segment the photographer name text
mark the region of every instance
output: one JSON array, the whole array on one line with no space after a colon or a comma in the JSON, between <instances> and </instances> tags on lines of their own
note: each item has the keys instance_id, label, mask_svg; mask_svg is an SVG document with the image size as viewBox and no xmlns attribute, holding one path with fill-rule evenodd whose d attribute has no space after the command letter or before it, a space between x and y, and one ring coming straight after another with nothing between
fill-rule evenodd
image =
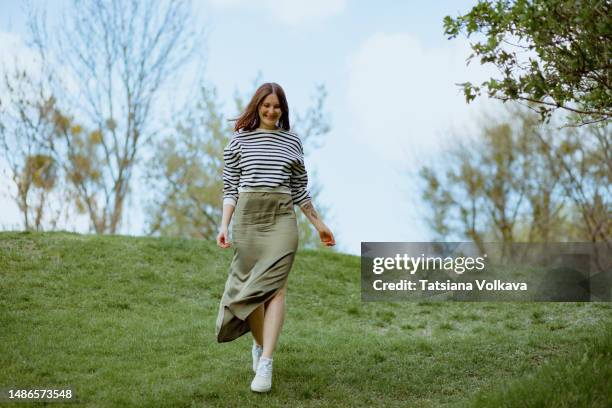
<instances>
[{"instance_id":1,"label":"photographer name text","mask_svg":"<svg viewBox=\"0 0 612 408\"><path fill-rule=\"evenodd\" d=\"M477 280L473 283L471 282L456 282L449 280L445 281L431 281L424 279L416 281L402 280L395 282L385 282L382 280L375 280L373 283L374 290L381 291L391 290L392 291L414 291L418 290L427 291L470 291L474 290L474 284L479 291L514 291L518 290L523 291L527 291L527 283L523 282L506 282L499 280L488 281L486 280Z\"/></svg>"}]
</instances>

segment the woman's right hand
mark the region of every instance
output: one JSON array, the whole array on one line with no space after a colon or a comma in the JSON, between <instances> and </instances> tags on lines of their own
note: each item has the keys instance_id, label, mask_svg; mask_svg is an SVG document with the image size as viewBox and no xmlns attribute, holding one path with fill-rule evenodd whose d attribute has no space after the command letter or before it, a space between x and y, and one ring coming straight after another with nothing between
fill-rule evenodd
<instances>
[{"instance_id":1,"label":"woman's right hand","mask_svg":"<svg viewBox=\"0 0 612 408\"><path fill-rule=\"evenodd\" d=\"M216 239L217 245L222 248L228 248L232 245L229 241L228 227L222 227L219 232Z\"/></svg>"}]
</instances>

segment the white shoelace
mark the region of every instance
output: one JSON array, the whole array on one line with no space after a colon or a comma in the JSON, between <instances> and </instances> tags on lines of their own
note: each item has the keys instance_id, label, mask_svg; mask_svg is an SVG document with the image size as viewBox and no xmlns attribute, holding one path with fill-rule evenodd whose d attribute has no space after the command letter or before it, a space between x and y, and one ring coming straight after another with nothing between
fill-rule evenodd
<instances>
[{"instance_id":1,"label":"white shoelace","mask_svg":"<svg viewBox=\"0 0 612 408\"><path fill-rule=\"evenodd\" d=\"M260 359L259 364L257 370L257 374L258 376L269 377L272 375L272 360L268 359Z\"/></svg>"}]
</instances>

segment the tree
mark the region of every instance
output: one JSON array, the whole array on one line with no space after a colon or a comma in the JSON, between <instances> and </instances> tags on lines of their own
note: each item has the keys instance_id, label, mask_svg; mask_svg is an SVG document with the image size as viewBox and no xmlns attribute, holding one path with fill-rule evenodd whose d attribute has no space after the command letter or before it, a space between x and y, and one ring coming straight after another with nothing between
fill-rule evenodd
<instances>
[{"instance_id":1,"label":"tree","mask_svg":"<svg viewBox=\"0 0 612 408\"><path fill-rule=\"evenodd\" d=\"M447 15L444 19L444 32L451 39L457 37L464 29L468 38L475 33L484 34L485 40L471 44L473 52L467 59L468 63L475 57L480 57L480 64L494 64L502 77L488 80L477 86L467 82L461 84L468 103L481 94L481 89L486 89L489 96L505 101L512 100L532 103L526 106L539 112L541 120L548 122L553 111L561 109L577 114L567 117L570 125L581 125L600 122L609 123L612 113L612 56L611 47L612 41L611 2L603 0L574 1L570 0L498 0L494 2L481 1L466 14L453 18Z\"/></svg>"},{"instance_id":2,"label":"tree","mask_svg":"<svg viewBox=\"0 0 612 408\"><path fill-rule=\"evenodd\" d=\"M444 160L421 169L423 199L431 208L428 220L438 239L456 238L473 240L478 246L489 240L506 243L519 242L546 242L553 239L560 240L596 241L610 243L611 232L609 215L612 209L611 178L609 154L603 150L611 143L610 127L587 126L558 131L551 126L541 127L538 117L523 109L510 106L508 120L500 119L496 122L489 118L480 135L446 152Z\"/></svg>"},{"instance_id":3,"label":"tree","mask_svg":"<svg viewBox=\"0 0 612 408\"><path fill-rule=\"evenodd\" d=\"M54 114L49 117L59 135L48 146L53 156L67 171L66 175L72 186L76 204L88 214L92 229L97 233L116 233L120 225L134 170L140 156L141 146L156 137L160 129L156 128L157 99L162 85L180 71L194 54L198 35L193 33L190 2L181 0L159 2L84 0L73 0L71 11L52 37L47 34L45 18L32 11L30 19L31 37L43 63L50 73L53 89Z\"/></svg>"},{"instance_id":4,"label":"tree","mask_svg":"<svg viewBox=\"0 0 612 408\"><path fill-rule=\"evenodd\" d=\"M585 129L565 131L561 137L551 135L550 131L538 132L537 135L546 163L554 177L558 179L567 201L572 206L577 228L575 235L580 240L595 242L607 242L609 250L612 250L612 192L612 164L610 156L610 147L612 140L611 127L598 127L590 126Z\"/></svg>"},{"instance_id":5,"label":"tree","mask_svg":"<svg viewBox=\"0 0 612 408\"><path fill-rule=\"evenodd\" d=\"M148 168L145 179L150 191L155 192L146 209L148 222L148 233L166 236L185 236L209 239L214 239L218 231L221 218L221 201L223 185L220 175L223 168L223 150L227 142L227 135L232 133L230 124L226 121L220 111L215 89L201 87L201 94L194 108L186 111L185 117L176 123L175 131L166 136L157 144Z\"/></svg>"},{"instance_id":6,"label":"tree","mask_svg":"<svg viewBox=\"0 0 612 408\"><path fill-rule=\"evenodd\" d=\"M44 220L52 226L56 224L61 215L63 207L56 205L54 212L51 206L52 196L57 193L56 187L59 182L58 165L47 147L49 141L53 136L53 131L46 120L49 105L43 102L49 100L49 96L44 87L42 78L36 78L25 70L20 70L17 64L12 70L4 65L2 80L3 92L0 98L0 153L8 165L10 176L16 187L16 192L13 198L22 214L24 230L42 230Z\"/></svg>"},{"instance_id":7,"label":"tree","mask_svg":"<svg viewBox=\"0 0 612 408\"><path fill-rule=\"evenodd\" d=\"M221 108L215 88L202 86L199 98L195 106L185 109L184 117L178 121L174 132L170 133L158 143L147 171L146 182L150 191L157 192L147 207L147 215L150 234L197 237L207 239L215 239L222 213L222 189L223 150L229 141L228 136L233 133L233 123L227 120L221 112ZM313 97L313 103L303 115L297 114L292 118L292 129L298 132L306 150L317 148L321 136L330 130L329 122L324 111L324 102L327 94L324 86L318 86ZM295 211L298 218L300 248L312 248L318 246L319 238L307 219L300 211ZM315 179L311 176L309 184L310 192L317 204L317 210L323 215L327 209L316 201L320 189ZM239 113L244 108L244 98L237 94L233 100Z\"/></svg>"},{"instance_id":8,"label":"tree","mask_svg":"<svg viewBox=\"0 0 612 408\"><path fill-rule=\"evenodd\" d=\"M449 232L455 232L473 241L481 250L487 238L506 243L515 242L515 227L520 215L519 210L525 198L530 164L529 157L517 154L517 148L521 141L507 123L499 123L485 127L478 139L469 143L459 143L455 149L448 152L443 180L433 168L425 167L421 170L421 175L427 186L424 191L423 198L436 207L431 224L442 239Z\"/></svg>"}]
</instances>

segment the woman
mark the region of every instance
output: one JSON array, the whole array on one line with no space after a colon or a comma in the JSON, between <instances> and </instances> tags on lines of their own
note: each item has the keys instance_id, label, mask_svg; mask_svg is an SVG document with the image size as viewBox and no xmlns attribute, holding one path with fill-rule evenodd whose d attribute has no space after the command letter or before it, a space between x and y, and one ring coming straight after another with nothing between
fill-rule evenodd
<instances>
[{"instance_id":1,"label":"woman","mask_svg":"<svg viewBox=\"0 0 612 408\"><path fill-rule=\"evenodd\" d=\"M284 321L285 309L285 297L288 279L298 245L298 235L294 205L298 205L319 233L321 242L327 246L335 245L334 236L314 209L307 187L308 178L304 163L303 147L299 137L290 130L288 103L283 90L277 83L265 83L258 88L242 115L236 120L234 136L224 151L223 190L223 212L221 228L217 237L217 244L222 248L229 248L228 227L233 215L234 219L232 230L234 254L216 322L217 342L231 341L250 331L254 339L252 353L255 375L250 388L257 392L266 392L271 389L273 353Z\"/></svg>"}]
</instances>

